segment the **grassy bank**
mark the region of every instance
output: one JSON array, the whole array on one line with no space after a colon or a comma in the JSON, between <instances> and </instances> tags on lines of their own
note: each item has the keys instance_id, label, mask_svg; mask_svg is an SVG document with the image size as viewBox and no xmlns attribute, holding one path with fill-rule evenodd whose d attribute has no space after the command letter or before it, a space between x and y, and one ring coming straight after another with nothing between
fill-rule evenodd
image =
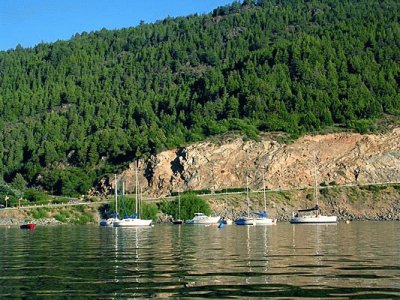
<instances>
[{"instance_id":1,"label":"grassy bank","mask_svg":"<svg viewBox=\"0 0 400 300\"><path fill-rule=\"evenodd\" d=\"M18 225L26 221L32 221L40 225L63 224L72 224L76 225L93 224L99 222L99 209L102 204L96 204L92 205L63 206L57 207L42 207L26 208L7 210L4 209L0 211L0 225Z\"/></svg>"}]
</instances>

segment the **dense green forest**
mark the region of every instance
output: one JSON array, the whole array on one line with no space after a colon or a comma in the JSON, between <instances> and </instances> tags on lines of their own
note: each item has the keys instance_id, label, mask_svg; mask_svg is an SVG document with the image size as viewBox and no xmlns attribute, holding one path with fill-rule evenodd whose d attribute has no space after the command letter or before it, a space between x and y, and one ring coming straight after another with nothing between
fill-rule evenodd
<instances>
[{"instance_id":1,"label":"dense green forest","mask_svg":"<svg viewBox=\"0 0 400 300\"><path fill-rule=\"evenodd\" d=\"M85 193L99 177L118 168L128 161L190 142L202 140L208 136L235 130L255 139L259 131L284 131L294 136L331 127L367 132L374 129L375 121L383 116L400 114L400 23L399 19L400 1L396 0L314 0L247 0L218 8L209 14L165 19L158 22L120 30L104 30L77 34L69 40L48 44L43 43L27 49L18 46L13 50L0 52L0 178L17 188L38 187L55 194L72 195Z\"/></svg>"}]
</instances>

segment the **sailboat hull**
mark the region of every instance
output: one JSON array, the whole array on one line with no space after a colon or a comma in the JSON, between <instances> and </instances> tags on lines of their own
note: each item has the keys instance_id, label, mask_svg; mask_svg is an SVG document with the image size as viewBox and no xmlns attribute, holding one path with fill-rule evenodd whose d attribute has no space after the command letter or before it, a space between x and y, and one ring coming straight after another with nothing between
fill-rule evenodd
<instances>
[{"instance_id":1,"label":"sailboat hull","mask_svg":"<svg viewBox=\"0 0 400 300\"><path fill-rule=\"evenodd\" d=\"M308 216L294 217L290 219L290 223L295 224L314 224L333 223L337 223L337 216L327 216L319 215L317 216Z\"/></svg>"},{"instance_id":2,"label":"sailboat hull","mask_svg":"<svg viewBox=\"0 0 400 300\"><path fill-rule=\"evenodd\" d=\"M113 226L116 227L131 227L146 226L150 226L152 222L152 220L147 220L132 218L128 218L126 219L118 220L114 221Z\"/></svg>"},{"instance_id":3,"label":"sailboat hull","mask_svg":"<svg viewBox=\"0 0 400 300\"><path fill-rule=\"evenodd\" d=\"M195 225L203 225L214 224L218 224L220 220L220 216L213 217L202 215L204 214L199 214L192 219L186 221L186 224Z\"/></svg>"},{"instance_id":4,"label":"sailboat hull","mask_svg":"<svg viewBox=\"0 0 400 300\"><path fill-rule=\"evenodd\" d=\"M266 218L256 218L254 219L255 225L275 225L277 224L277 220L276 219Z\"/></svg>"},{"instance_id":5,"label":"sailboat hull","mask_svg":"<svg viewBox=\"0 0 400 300\"><path fill-rule=\"evenodd\" d=\"M235 220L235 224L238 225L256 225L255 220L254 218L246 217L242 217L240 218Z\"/></svg>"},{"instance_id":6,"label":"sailboat hull","mask_svg":"<svg viewBox=\"0 0 400 300\"><path fill-rule=\"evenodd\" d=\"M113 227L113 224L115 220L114 218L110 218L108 219L102 219L100 222L100 226L105 227Z\"/></svg>"}]
</instances>

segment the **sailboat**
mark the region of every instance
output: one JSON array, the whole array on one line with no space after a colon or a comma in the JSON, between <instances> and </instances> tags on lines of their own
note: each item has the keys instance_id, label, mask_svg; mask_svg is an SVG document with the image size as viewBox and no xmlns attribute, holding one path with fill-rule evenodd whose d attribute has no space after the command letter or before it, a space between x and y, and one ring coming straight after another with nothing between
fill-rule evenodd
<instances>
[{"instance_id":1,"label":"sailboat","mask_svg":"<svg viewBox=\"0 0 400 300\"><path fill-rule=\"evenodd\" d=\"M176 219L173 220L173 224L178 225L179 225L183 224L183 220L181 218L181 203L180 194L178 191L178 219L174 220Z\"/></svg>"},{"instance_id":2,"label":"sailboat","mask_svg":"<svg viewBox=\"0 0 400 300\"><path fill-rule=\"evenodd\" d=\"M117 207L118 202L117 189L118 191L117 184L117 179L115 174L115 190L114 188L115 194L115 212L112 216L111 218L103 219L100 222L100 226L109 227L113 227L114 225L114 221L118 220L118 205Z\"/></svg>"},{"instance_id":3,"label":"sailboat","mask_svg":"<svg viewBox=\"0 0 400 300\"><path fill-rule=\"evenodd\" d=\"M228 225L232 225L233 223L233 221L231 219L224 216L223 216L221 220L221 223L219 224ZM227 190L225 187L225 195L224 210L226 211L228 206L227 205Z\"/></svg>"},{"instance_id":4,"label":"sailboat","mask_svg":"<svg viewBox=\"0 0 400 300\"><path fill-rule=\"evenodd\" d=\"M248 176L246 179L246 192L247 210L247 216L243 216L235 220L235 224L238 225L255 225L255 218L251 217L250 218L249 203L250 200L248 195L249 191L248 186Z\"/></svg>"},{"instance_id":5,"label":"sailboat","mask_svg":"<svg viewBox=\"0 0 400 300\"><path fill-rule=\"evenodd\" d=\"M297 224L328 223L337 223L337 216L326 216L322 215L318 203L318 191L317 182L318 182L317 178L316 159L316 155L314 151L313 155L314 169L314 177L315 181L314 186L314 194L316 201L316 203L314 207L308 209L304 209L298 210L292 213L292 217L289 221L293 224ZM304 213L311 212L311 214L306 214Z\"/></svg>"},{"instance_id":6,"label":"sailboat","mask_svg":"<svg viewBox=\"0 0 400 300\"><path fill-rule=\"evenodd\" d=\"M220 220L220 216L208 216L203 213L195 213L193 219L190 219L186 221L186 224L195 225L207 225L218 224Z\"/></svg>"},{"instance_id":7,"label":"sailboat","mask_svg":"<svg viewBox=\"0 0 400 300\"><path fill-rule=\"evenodd\" d=\"M220 223L221 217L219 216L208 216L205 214L201 212L196 212L198 213L194 213L194 217L192 219L186 220L185 224L196 225L203 225L210 226L217 225Z\"/></svg>"},{"instance_id":8,"label":"sailboat","mask_svg":"<svg viewBox=\"0 0 400 300\"><path fill-rule=\"evenodd\" d=\"M141 219L138 207L139 203L138 186L138 172L137 161L135 164L135 194L136 198L135 207L135 214L130 216L127 216L122 219L118 219L113 222L114 227L129 227L146 226L150 226L153 220L149 220Z\"/></svg>"},{"instance_id":9,"label":"sailboat","mask_svg":"<svg viewBox=\"0 0 400 300\"><path fill-rule=\"evenodd\" d=\"M266 199L266 192L265 187L264 172L263 175L263 191L264 207L264 211L260 212L252 212L258 216L258 217L254 219L255 223L255 225L276 225L277 221L277 219L267 218Z\"/></svg>"}]
</instances>

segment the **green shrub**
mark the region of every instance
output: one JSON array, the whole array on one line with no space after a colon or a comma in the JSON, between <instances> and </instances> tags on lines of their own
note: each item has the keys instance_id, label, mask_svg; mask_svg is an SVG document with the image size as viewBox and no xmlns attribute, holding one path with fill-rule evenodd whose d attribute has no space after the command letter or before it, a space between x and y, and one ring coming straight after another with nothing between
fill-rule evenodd
<instances>
[{"instance_id":1,"label":"green shrub","mask_svg":"<svg viewBox=\"0 0 400 300\"><path fill-rule=\"evenodd\" d=\"M361 200L361 194L359 189L355 187L351 187L349 190L348 195L347 193L349 201L353 203L357 202L360 198Z\"/></svg>"},{"instance_id":2,"label":"green shrub","mask_svg":"<svg viewBox=\"0 0 400 300\"><path fill-rule=\"evenodd\" d=\"M359 133L363 134L371 132L376 132L377 128L376 122L374 120L368 119L362 119L358 120L353 120L348 124L350 128L351 128L358 132Z\"/></svg>"},{"instance_id":3,"label":"green shrub","mask_svg":"<svg viewBox=\"0 0 400 300\"><path fill-rule=\"evenodd\" d=\"M185 220L193 218L195 213L201 212L207 215L211 215L212 211L208 203L203 199L193 193L185 193L181 195L181 219ZM170 202L165 201L161 203L160 208L161 211L169 215L172 215L176 220L179 216L179 208L178 204L179 202L177 198Z\"/></svg>"},{"instance_id":4,"label":"green shrub","mask_svg":"<svg viewBox=\"0 0 400 300\"><path fill-rule=\"evenodd\" d=\"M371 192L375 192L374 193L378 192L382 190L384 190L388 187L387 186L379 185L369 185L365 186L361 186L360 189L363 190L367 190Z\"/></svg>"},{"instance_id":5,"label":"green shrub","mask_svg":"<svg viewBox=\"0 0 400 300\"><path fill-rule=\"evenodd\" d=\"M313 201L314 197L313 194L307 194L306 197L307 200L312 201Z\"/></svg>"},{"instance_id":6,"label":"green shrub","mask_svg":"<svg viewBox=\"0 0 400 300\"><path fill-rule=\"evenodd\" d=\"M10 186L4 185L0 185L0 204L6 205L5 197L8 197L7 204L8 208L9 207L15 206L18 201L18 196L17 191L14 190L9 187Z\"/></svg>"},{"instance_id":7,"label":"green shrub","mask_svg":"<svg viewBox=\"0 0 400 300\"><path fill-rule=\"evenodd\" d=\"M226 188L228 189L224 189L215 191L216 194L231 193L242 192L246 192L246 188Z\"/></svg>"},{"instance_id":8,"label":"green shrub","mask_svg":"<svg viewBox=\"0 0 400 300\"><path fill-rule=\"evenodd\" d=\"M211 190L207 189L202 189L198 190L190 190L184 193L192 193L198 195L206 195L211 194ZM172 191L171 196L178 196L178 192L173 192Z\"/></svg>"},{"instance_id":9,"label":"green shrub","mask_svg":"<svg viewBox=\"0 0 400 300\"><path fill-rule=\"evenodd\" d=\"M92 215L87 213L84 213L80 215L79 214L78 218L73 221L74 224L80 225L84 225L89 223L93 223L94 221L94 219Z\"/></svg>"},{"instance_id":10,"label":"green shrub","mask_svg":"<svg viewBox=\"0 0 400 300\"><path fill-rule=\"evenodd\" d=\"M36 208L31 211L31 216L35 219L40 219L47 218L48 216L48 209L46 208Z\"/></svg>"},{"instance_id":11,"label":"green shrub","mask_svg":"<svg viewBox=\"0 0 400 300\"><path fill-rule=\"evenodd\" d=\"M35 202L36 204L39 202L41 203L46 202L47 204L48 200L48 195L41 191L33 189L29 189L24 192L24 198L31 202Z\"/></svg>"},{"instance_id":12,"label":"green shrub","mask_svg":"<svg viewBox=\"0 0 400 300\"><path fill-rule=\"evenodd\" d=\"M64 198L54 198L52 201L53 204L65 204L69 202L71 200Z\"/></svg>"},{"instance_id":13,"label":"green shrub","mask_svg":"<svg viewBox=\"0 0 400 300\"><path fill-rule=\"evenodd\" d=\"M66 223L67 219L63 214L60 213L54 216L54 218L58 221L63 222L61 223Z\"/></svg>"},{"instance_id":14,"label":"green shrub","mask_svg":"<svg viewBox=\"0 0 400 300\"><path fill-rule=\"evenodd\" d=\"M157 220L158 209L157 205L153 204L144 204L146 203L142 204L141 213L140 217L143 219L152 219L153 221Z\"/></svg>"},{"instance_id":15,"label":"green shrub","mask_svg":"<svg viewBox=\"0 0 400 300\"><path fill-rule=\"evenodd\" d=\"M63 223L67 223L69 218L70 218L70 213L66 210L61 210L63 211L59 211L57 215L54 216L55 219Z\"/></svg>"},{"instance_id":16,"label":"green shrub","mask_svg":"<svg viewBox=\"0 0 400 300\"><path fill-rule=\"evenodd\" d=\"M27 187L27 183L23 176L19 173L17 173L14 178L11 184L12 187L18 190L23 190Z\"/></svg>"},{"instance_id":17,"label":"green shrub","mask_svg":"<svg viewBox=\"0 0 400 300\"><path fill-rule=\"evenodd\" d=\"M328 188L323 188L325 189L320 189L319 192L321 195L325 196L329 195L330 191Z\"/></svg>"},{"instance_id":18,"label":"green shrub","mask_svg":"<svg viewBox=\"0 0 400 300\"><path fill-rule=\"evenodd\" d=\"M78 212L80 213L84 213L85 211L85 206L83 205L76 205L78 206L74 206L73 209Z\"/></svg>"}]
</instances>

